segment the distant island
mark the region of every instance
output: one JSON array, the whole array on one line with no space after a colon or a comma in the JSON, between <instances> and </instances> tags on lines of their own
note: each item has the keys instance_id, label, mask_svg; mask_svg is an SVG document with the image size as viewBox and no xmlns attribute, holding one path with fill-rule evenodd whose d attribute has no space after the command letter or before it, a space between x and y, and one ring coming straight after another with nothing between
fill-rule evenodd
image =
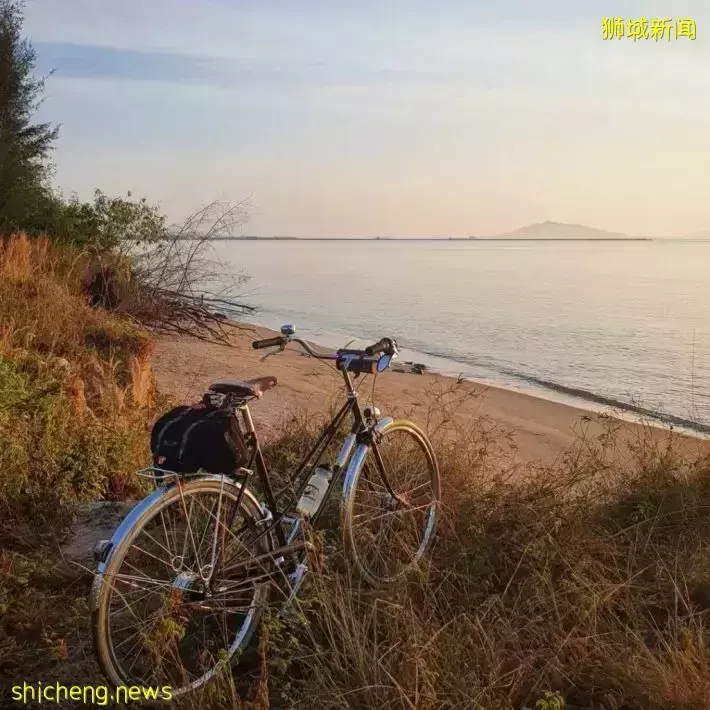
<instances>
[{"instance_id":1,"label":"distant island","mask_svg":"<svg viewBox=\"0 0 710 710\"><path fill-rule=\"evenodd\" d=\"M255 236L249 235L212 237L211 240L219 240L300 241L370 241L374 240L399 241L466 241L471 240L494 241L526 240L535 241L641 241L650 241L651 237L635 237L619 232L614 232L582 225L548 221L521 226L513 232L490 236L451 236L417 237L375 236L347 237L270 236ZM199 239L199 236L181 235L177 239L190 240Z\"/></svg>"},{"instance_id":2,"label":"distant island","mask_svg":"<svg viewBox=\"0 0 710 710\"><path fill-rule=\"evenodd\" d=\"M523 226L512 232L490 237L496 239L526 239L549 240L553 239L572 240L625 240L632 239L636 240L644 238L636 238L620 232L613 232L577 224L573 224L549 221Z\"/></svg>"}]
</instances>

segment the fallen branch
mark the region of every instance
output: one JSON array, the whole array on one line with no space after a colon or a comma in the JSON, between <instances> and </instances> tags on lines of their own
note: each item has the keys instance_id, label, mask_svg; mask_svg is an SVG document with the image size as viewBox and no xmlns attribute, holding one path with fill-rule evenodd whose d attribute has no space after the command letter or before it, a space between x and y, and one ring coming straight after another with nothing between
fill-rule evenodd
<instances>
[{"instance_id":1,"label":"fallen branch","mask_svg":"<svg viewBox=\"0 0 710 710\"><path fill-rule=\"evenodd\" d=\"M145 246L135 245L109 257L100 256L94 266L91 282L93 303L122 312L154 332L179 334L231 346L233 333L245 331L248 327L229 319L230 315L254 313L256 308L242 301L238 290L249 278L242 273L224 273L207 254L211 240L224 237L247 219L246 202L234 205L213 202L187 219L181 227L167 232L164 237Z\"/></svg>"}]
</instances>

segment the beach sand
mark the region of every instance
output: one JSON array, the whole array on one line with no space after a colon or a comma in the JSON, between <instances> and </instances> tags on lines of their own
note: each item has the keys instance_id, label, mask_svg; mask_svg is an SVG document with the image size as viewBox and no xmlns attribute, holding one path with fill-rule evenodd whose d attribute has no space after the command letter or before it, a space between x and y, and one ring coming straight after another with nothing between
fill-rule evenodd
<instances>
[{"instance_id":1,"label":"beach sand","mask_svg":"<svg viewBox=\"0 0 710 710\"><path fill-rule=\"evenodd\" d=\"M426 428L434 419L441 420L443 410L455 412L452 416L460 423L480 422L508 436L513 444L512 455L519 463L552 464L577 441L583 429L589 438L601 434L605 426L593 412L523 393L467 381L460 381L433 373L415 374L388 371L377 376L374 401L383 414L406 416ZM284 352L260 361L266 351L255 351L251 346L252 340L276 334L266 328L249 326L249 331L234 337L232 348L184 337L162 336L158 338L154 362L154 369L159 389L181 402L195 401L214 381L246 379L266 375L276 375L279 384L251 405L251 412L261 437L267 440L276 434L280 425L290 413L303 410L314 415L326 413L342 396L343 386L341 377L332 367L301 354L298 345L292 345ZM640 424L622 420L619 424L621 440L636 441L642 432ZM682 445L691 454L695 452L710 453L710 440L687 437L682 439ZM359 394L362 403L372 402L372 376L363 381ZM646 427L659 442L670 436L666 429Z\"/></svg>"}]
</instances>

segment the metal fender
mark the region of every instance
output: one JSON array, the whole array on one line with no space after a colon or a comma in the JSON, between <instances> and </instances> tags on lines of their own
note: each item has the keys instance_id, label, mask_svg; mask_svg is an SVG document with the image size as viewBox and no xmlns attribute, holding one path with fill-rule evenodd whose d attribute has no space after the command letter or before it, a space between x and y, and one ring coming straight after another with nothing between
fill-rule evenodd
<instances>
[{"instance_id":1,"label":"metal fender","mask_svg":"<svg viewBox=\"0 0 710 710\"><path fill-rule=\"evenodd\" d=\"M347 500L355 483L359 471L369 448L367 444L362 443L358 445L350 460L345 476L342 492L342 498L343 504ZM394 421L392 417L385 417L377 423L373 429L373 433L379 433Z\"/></svg>"},{"instance_id":2,"label":"metal fender","mask_svg":"<svg viewBox=\"0 0 710 710\"><path fill-rule=\"evenodd\" d=\"M114 554L120 543L150 507L155 505L179 484L175 482L158 488L139 502L126 516L108 541L100 541L97 546L100 555L90 594L89 604L92 611L96 609L103 584L105 572ZM215 475L200 477L200 480L210 480L220 482L240 489L242 484L225 476ZM264 519L268 518L268 513L247 488L244 492L244 497L249 499L255 509L259 511Z\"/></svg>"}]
</instances>

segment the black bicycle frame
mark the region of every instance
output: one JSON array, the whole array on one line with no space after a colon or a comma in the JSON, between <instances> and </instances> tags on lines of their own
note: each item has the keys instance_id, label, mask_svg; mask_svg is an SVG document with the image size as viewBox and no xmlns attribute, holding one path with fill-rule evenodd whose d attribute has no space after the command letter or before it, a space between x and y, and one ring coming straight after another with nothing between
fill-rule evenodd
<instances>
[{"instance_id":1,"label":"black bicycle frame","mask_svg":"<svg viewBox=\"0 0 710 710\"><path fill-rule=\"evenodd\" d=\"M346 401L323 431L290 477L291 485L302 479L288 505L295 503L306 488L311 472L317 465L321 457L336 435L341 425L350 412L353 416L353 422L348 437L349 446L345 448L345 443L333 468L333 477L317 512L312 518L312 522L316 522L343 474L350 455L358 438L369 430L360 406L349 371L342 371L347 390ZM281 495L274 495L270 479L250 413L247 404L238 407L244 423L246 438L253 448L247 470L257 470L266 503L274 518L259 536L270 534L274 529L280 548L270 554L281 554L288 544L281 522L289 507L279 510L278 499Z\"/></svg>"}]
</instances>

